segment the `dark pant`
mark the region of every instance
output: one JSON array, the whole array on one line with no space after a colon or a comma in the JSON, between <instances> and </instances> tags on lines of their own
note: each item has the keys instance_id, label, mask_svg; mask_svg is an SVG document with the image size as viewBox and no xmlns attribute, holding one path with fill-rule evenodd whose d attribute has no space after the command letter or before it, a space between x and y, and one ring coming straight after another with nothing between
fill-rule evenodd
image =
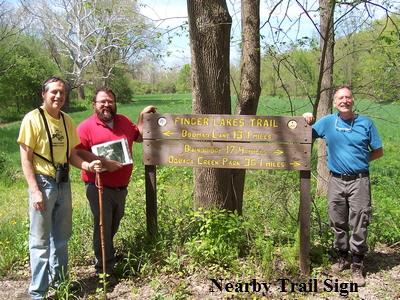
<instances>
[{"instance_id":1,"label":"dark pant","mask_svg":"<svg viewBox=\"0 0 400 300\"><path fill-rule=\"evenodd\" d=\"M124 214L127 192L128 194L127 188L119 189L115 189L104 186L102 195L103 205L103 229L106 258L106 274L112 274L116 261L113 239L118 230L120 222ZM102 247L100 229L100 211L98 189L93 183L86 183L86 195L89 201L91 210L94 217L93 245L96 260L95 267L98 273L103 273Z\"/></svg>"},{"instance_id":2,"label":"dark pant","mask_svg":"<svg viewBox=\"0 0 400 300\"><path fill-rule=\"evenodd\" d=\"M350 250L353 254L363 255L368 251L367 240L368 231L367 228L370 223L372 214L371 207L370 184L369 177L358 178L354 180L346 181L331 175L329 179L328 188L328 209L330 226L335 234L335 239L334 246L341 251L346 251ZM349 231L352 230L351 237Z\"/></svg>"}]
</instances>

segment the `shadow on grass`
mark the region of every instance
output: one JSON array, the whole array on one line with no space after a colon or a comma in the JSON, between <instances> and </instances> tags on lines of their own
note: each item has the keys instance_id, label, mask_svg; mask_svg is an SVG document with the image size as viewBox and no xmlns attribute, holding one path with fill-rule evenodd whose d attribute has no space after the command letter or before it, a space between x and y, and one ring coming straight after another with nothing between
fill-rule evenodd
<instances>
[{"instance_id":1,"label":"shadow on grass","mask_svg":"<svg viewBox=\"0 0 400 300\"><path fill-rule=\"evenodd\" d=\"M73 283L77 286L77 291L74 292L74 296L77 297L82 298L86 297L90 295L95 295L99 296L105 293L102 291L103 284L99 282L99 280L97 276L88 276ZM112 292L113 288L109 288L106 290L108 294L108 292Z\"/></svg>"},{"instance_id":2,"label":"shadow on grass","mask_svg":"<svg viewBox=\"0 0 400 300\"><path fill-rule=\"evenodd\" d=\"M395 267L400 265L400 249L389 248L382 251L378 252L373 251L368 254L365 259L364 263L366 271L370 273L377 273L383 270L387 271Z\"/></svg>"}]
</instances>

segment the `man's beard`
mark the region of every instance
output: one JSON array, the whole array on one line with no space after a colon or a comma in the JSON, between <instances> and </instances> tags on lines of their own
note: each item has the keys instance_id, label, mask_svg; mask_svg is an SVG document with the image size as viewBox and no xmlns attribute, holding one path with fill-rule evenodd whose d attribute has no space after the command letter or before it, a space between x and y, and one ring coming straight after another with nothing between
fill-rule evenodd
<instances>
[{"instance_id":1,"label":"man's beard","mask_svg":"<svg viewBox=\"0 0 400 300\"><path fill-rule=\"evenodd\" d=\"M97 116L98 116L100 120L106 123L112 122L116 113L116 107L115 110L113 108L109 108L107 114L105 114L102 112L106 110L104 109L103 109L97 112Z\"/></svg>"}]
</instances>

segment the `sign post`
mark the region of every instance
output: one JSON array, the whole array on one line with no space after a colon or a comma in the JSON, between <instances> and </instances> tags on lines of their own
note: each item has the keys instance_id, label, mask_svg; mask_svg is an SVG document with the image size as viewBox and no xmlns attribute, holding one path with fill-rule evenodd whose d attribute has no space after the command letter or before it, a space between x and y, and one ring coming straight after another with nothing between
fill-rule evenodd
<instances>
[{"instance_id":1,"label":"sign post","mask_svg":"<svg viewBox=\"0 0 400 300\"><path fill-rule=\"evenodd\" d=\"M310 232L310 179L311 149L312 143L311 128L302 117L242 115L220 115L172 114L145 114L143 128L143 160L146 170L146 203L147 229L149 233L157 233L156 165L171 166L182 166L216 168L245 169L295 170L300 171L300 209L299 213L300 229L300 269L303 274L309 274Z\"/></svg>"}]
</instances>

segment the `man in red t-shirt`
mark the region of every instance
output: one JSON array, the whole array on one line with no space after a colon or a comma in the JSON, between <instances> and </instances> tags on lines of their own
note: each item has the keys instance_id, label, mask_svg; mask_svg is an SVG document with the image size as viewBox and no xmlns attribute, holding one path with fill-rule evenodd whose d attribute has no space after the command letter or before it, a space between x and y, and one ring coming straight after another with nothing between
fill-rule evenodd
<instances>
[{"instance_id":1,"label":"man in red t-shirt","mask_svg":"<svg viewBox=\"0 0 400 300\"><path fill-rule=\"evenodd\" d=\"M113 238L117 231L124 212L127 193L127 188L133 168L133 164L124 164L118 161L95 155L92 151L92 146L117 140L125 139L128 146L129 155L131 155L132 146L133 142L142 142L142 131L143 115L147 113L156 113L156 107L150 106L143 109L139 116L138 125L136 125L129 119L123 115L117 114L116 99L115 93L109 88L103 87L96 91L93 98L94 115L82 122L77 129L80 140L80 144L75 148L78 155L89 162L97 159L101 160L104 171L100 173L100 177L103 188L102 201L103 199L103 229L106 257L106 272L108 275L108 283L111 285L117 285L117 280L113 272L116 261L113 242ZM94 223L93 244L96 261L95 266L97 273L103 273L102 249L101 245L100 228L100 214L98 192L96 185L96 174L85 171L82 171L82 179L85 183L86 187L86 195L89 201L94 218Z\"/></svg>"}]
</instances>

